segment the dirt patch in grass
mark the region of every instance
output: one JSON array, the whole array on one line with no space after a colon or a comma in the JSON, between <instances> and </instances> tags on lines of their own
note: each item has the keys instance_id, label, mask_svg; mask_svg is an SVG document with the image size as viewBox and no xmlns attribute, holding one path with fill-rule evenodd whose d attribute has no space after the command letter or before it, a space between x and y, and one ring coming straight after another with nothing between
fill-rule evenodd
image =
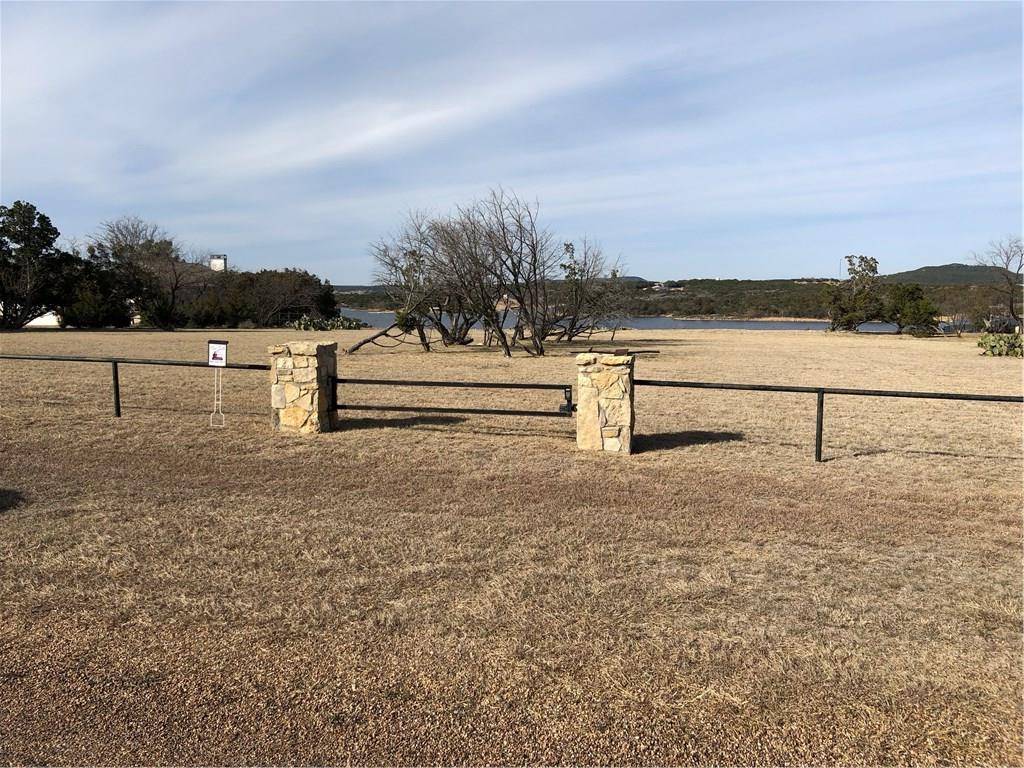
<instances>
[{"instance_id":1,"label":"dirt patch in grass","mask_svg":"<svg viewBox=\"0 0 1024 768\"><path fill-rule=\"evenodd\" d=\"M109 366L0 361L0 760L12 763L741 763L1018 763L1022 760L1021 406L839 397L826 399L825 464L813 463L814 395L641 389L636 397L641 451L631 457L577 453L571 419L344 412L345 430L307 439L270 433L265 373L225 372L226 429L207 428L213 377L207 369L121 367L124 419L111 418ZM970 339L923 340L780 332L663 331L630 333L621 343L663 351L638 363L642 377L1019 394L1021 362L980 358ZM472 349L428 355L405 349L345 357L340 369L353 377L571 382L575 368L565 349L539 360ZM0 335L2 351L203 359L208 332L38 333ZM556 409L559 393L351 387L341 390L345 403ZM267 345L300 336L354 341L359 333L219 332L236 362L263 362Z\"/></svg>"}]
</instances>

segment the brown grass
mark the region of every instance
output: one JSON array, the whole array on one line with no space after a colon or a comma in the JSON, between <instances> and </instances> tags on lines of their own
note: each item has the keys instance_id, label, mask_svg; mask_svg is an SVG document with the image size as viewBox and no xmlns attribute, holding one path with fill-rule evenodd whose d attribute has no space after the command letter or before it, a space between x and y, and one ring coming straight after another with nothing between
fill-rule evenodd
<instances>
[{"instance_id":1,"label":"brown grass","mask_svg":"<svg viewBox=\"0 0 1024 768\"><path fill-rule=\"evenodd\" d=\"M826 464L812 462L814 396L641 389L637 398L643 452L628 458L577 453L569 420L346 412L344 431L306 439L269 432L265 374L226 372L227 429L207 429L212 374L204 369L123 367L124 419L111 418L108 366L0 361L0 759L12 763L1021 763L1022 407L1015 405L850 398L826 399ZM1021 392L1021 362L980 358L972 341L833 336L819 333L668 331L629 334L628 344L663 351L638 363L641 377L1010 393ZM233 361L263 361L268 344L315 333L220 332L26 333L0 336L2 351L202 358L207 336L228 336ZM340 368L353 376L570 382L575 368L566 355L508 360L479 349L425 356L410 350L345 357ZM342 391L346 401L555 408L558 393L351 388ZM350 342L360 334L320 334Z\"/></svg>"}]
</instances>

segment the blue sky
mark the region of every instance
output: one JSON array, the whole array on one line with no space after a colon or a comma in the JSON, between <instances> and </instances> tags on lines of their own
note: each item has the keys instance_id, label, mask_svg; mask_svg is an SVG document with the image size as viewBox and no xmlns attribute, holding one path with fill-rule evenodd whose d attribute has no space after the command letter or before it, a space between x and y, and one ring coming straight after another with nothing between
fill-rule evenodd
<instances>
[{"instance_id":1,"label":"blue sky","mask_svg":"<svg viewBox=\"0 0 1024 768\"><path fill-rule=\"evenodd\" d=\"M652 278L829 276L838 274L842 255L859 252L879 258L883 272L969 259L992 239L1022 231L1022 9L1020 3L663 3L657 4L1 3L0 198L33 200L67 236L85 237L103 220L130 213L158 222L197 249L228 253L233 267L302 266L340 283L368 282L373 269L366 245L397 227L409 208L444 212L499 185L540 202L544 222L565 240L588 235L625 263L628 272Z\"/></svg>"}]
</instances>

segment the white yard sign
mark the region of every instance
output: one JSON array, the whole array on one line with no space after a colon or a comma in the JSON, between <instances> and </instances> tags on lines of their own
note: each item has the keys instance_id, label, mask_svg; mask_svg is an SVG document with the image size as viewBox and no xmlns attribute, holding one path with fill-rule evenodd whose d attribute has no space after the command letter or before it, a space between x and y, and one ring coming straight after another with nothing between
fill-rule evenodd
<instances>
[{"instance_id":1,"label":"white yard sign","mask_svg":"<svg viewBox=\"0 0 1024 768\"><path fill-rule=\"evenodd\" d=\"M214 407L209 420L210 426L219 427L224 426L225 418L222 409L223 395L222 370L227 364L227 341L219 340L208 340L208 366L215 367L214 378Z\"/></svg>"},{"instance_id":2,"label":"white yard sign","mask_svg":"<svg viewBox=\"0 0 1024 768\"><path fill-rule=\"evenodd\" d=\"M227 341L208 340L208 366L225 367L227 363Z\"/></svg>"}]
</instances>

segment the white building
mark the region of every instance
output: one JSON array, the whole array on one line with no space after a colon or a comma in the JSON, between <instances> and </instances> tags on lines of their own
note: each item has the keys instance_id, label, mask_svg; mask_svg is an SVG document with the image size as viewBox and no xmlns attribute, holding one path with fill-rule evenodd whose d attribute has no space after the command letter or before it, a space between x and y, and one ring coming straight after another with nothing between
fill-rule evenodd
<instances>
[{"instance_id":1,"label":"white building","mask_svg":"<svg viewBox=\"0 0 1024 768\"><path fill-rule=\"evenodd\" d=\"M56 313L52 312L49 312L28 322L26 327L51 328L56 328L60 327L59 319Z\"/></svg>"}]
</instances>

